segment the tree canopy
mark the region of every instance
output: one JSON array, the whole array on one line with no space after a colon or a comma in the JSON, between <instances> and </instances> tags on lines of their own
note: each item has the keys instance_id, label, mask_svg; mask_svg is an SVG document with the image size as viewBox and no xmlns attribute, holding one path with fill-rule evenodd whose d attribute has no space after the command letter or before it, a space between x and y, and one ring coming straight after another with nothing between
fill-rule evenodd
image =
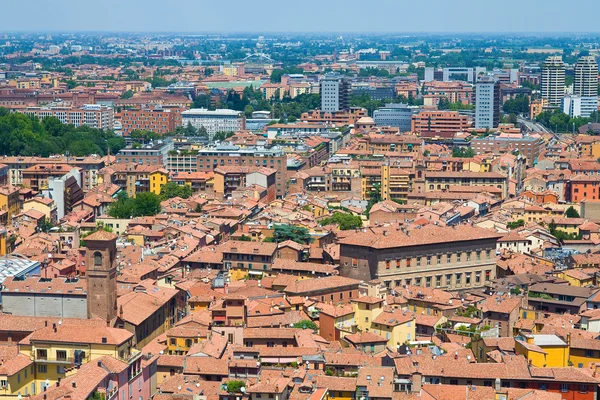
<instances>
[{"instance_id":1,"label":"tree canopy","mask_svg":"<svg viewBox=\"0 0 600 400\"><path fill-rule=\"evenodd\" d=\"M529 114L529 97L525 95L518 95L513 99L507 100L503 105L503 111L507 114Z\"/></svg>"},{"instance_id":2,"label":"tree canopy","mask_svg":"<svg viewBox=\"0 0 600 400\"><path fill-rule=\"evenodd\" d=\"M580 218L580 214L577 211L573 206L570 206L566 211L565 216L568 218Z\"/></svg>"},{"instance_id":3,"label":"tree canopy","mask_svg":"<svg viewBox=\"0 0 600 400\"><path fill-rule=\"evenodd\" d=\"M348 213L335 212L332 216L321 219L319 222L322 225L329 225L334 224L339 225L341 230L349 230L362 227L362 221L361 217Z\"/></svg>"},{"instance_id":4,"label":"tree canopy","mask_svg":"<svg viewBox=\"0 0 600 400\"><path fill-rule=\"evenodd\" d=\"M167 200L175 197L179 197L185 199L186 199L192 196L192 190L191 186L187 185L179 185L174 182L168 182L161 187L160 196L160 200Z\"/></svg>"},{"instance_id":5,"label":"tree canopy","mask_svg":"<svg viewBox=\"0 0 600 400\"><path fill-rule=\"evenodd\" d=\"M125 146L124 139L111 132L85 126L75 127L71 125L62 124L56 117L47 117L40 121L37 117L16 113L11 113L6 109L0 107L0 154L15 156L38 156L47 157L53 154L65 154L67 150L72 156L84 156L93 154L106 155L109 149L114 154Z\"/></svg>"},{"instance_id":6,"label":"tree canopy","mask_svg":"<svg viewBox=\"0 0 600 400\"><path fill-rule=\"evenodd\" d=\"M475 156L475 152L474 149L470 148L462 147L453 147L452 157L463 158L470 158Z\"/></svg>"},{"instance_id":7,"label":"tree canopy","mask_svg":"<svg viewBox=\"0 0 600 400\"><path fill-rule=\"evenodd\" d=\"M312 242L312 238L307 228L299 226L295 226L286 224L276 225L274 228L274 232L272 238L268 238L264 241L269 241L279 243L287 240L291 240L298 243L308 244Z\"/></svg>"},{"instance_id":8,"label":"tree canopy","mask_svg":"<svg viewBox=\"0 0 600 400\"><path fill-rule=\"evenodd\" d=\"M151 192L138 193L135 198L128 198L126 194L123 192L119 195L118 200L111 205L108 211L109 215L115 218L126 218L144 216L150 216L158 214L161 210L161 206L160 204L161 200L159 196Z\"/></svg>"},{"instance_id":9,"label":"tree canopy","mask_svg":"<svg viewBox=\"0 0 600 400\"><path fill-rule=\"evenodd\" d=\"M318 327L315 322L314 322L310 320L302 320L293 324L293 328L302 329L310 329L316 332L318 331Z\"/></svg>"}]
</instances>

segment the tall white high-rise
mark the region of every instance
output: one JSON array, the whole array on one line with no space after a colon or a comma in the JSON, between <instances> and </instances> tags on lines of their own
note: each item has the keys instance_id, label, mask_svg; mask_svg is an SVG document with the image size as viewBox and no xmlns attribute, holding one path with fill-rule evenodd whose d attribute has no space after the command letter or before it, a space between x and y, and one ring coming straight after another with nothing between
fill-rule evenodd
<instances>
[{"instance_id":1,"label":"tall white high-rise","mask_svg":"<svg viewBox=\"0 0 600 400\"><path fill-rule=\"evenodd\" d=\"M476 106L475 113L475 127L478 128L489 128L487 129L497 128L499 123L501 97L500 90L500 82L492 76L483 75L478 78L475 89L475 102Z\"/></svg>"},{"instance_id":2,"label":"tall white high-rise","mask_svg":"<svg viewBox=\"0 0 600 400\"><path fill-rule=\"evenodd\" d=\"M598 96L598 64L594 56L586 56L579 58L574 69L574 79L573 94L577 96L586 97L594 97Z\"/></svg>"},{"instance_id":3,"label":"tall white high-rise","mask_svg":"<svg viewBox=\"0 0 600 400\"><path fill-rule=\"evenodd\" d=\"M334 73L330 73L325 75L321 82L320 90L321 98L321 110L327 112L335 112L346 109L350 107L350 93L351 87L349 81L342 75Z\"/></svg>"},{"instance_id":4,"label":"tall white high-rise","mask_svg":"<svg viewBox=\"0 0 600 400\"><path fill-rule=\"evenodd\" d=\"M541 93L542 99L547 100L549 106L560 106L563 98L565 95L565 67L561 56L549 56L542 66L541 85Z\"/></svg>"}]
</instances>

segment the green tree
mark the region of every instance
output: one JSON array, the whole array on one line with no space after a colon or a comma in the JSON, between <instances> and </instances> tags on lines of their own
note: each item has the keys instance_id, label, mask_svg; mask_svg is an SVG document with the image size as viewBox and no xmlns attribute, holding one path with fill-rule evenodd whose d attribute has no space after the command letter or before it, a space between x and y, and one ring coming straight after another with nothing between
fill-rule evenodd
<instances>
[{"instance_id":1,"label":"green tree","mask_svg":"<svg viewBox=\"0 0 600 400\"><path fill-rule=\"evenodd\" d=\"M133 211L135 216L149 216L158 214L161 210L160 197L154 193L150 192L138 193L134 199Z\"/></svg>"},{"instance_id":2,"label":"green tree","mask_svg":"<svg viewBox=\"0 0 600 400\"><path fill-rule=\"evenodd\" d=\"M42 232L46 233L50 232L50 231L54 226L50 220L51 219L45 218L41 223L39 226L39 230Z\"/></svg>"},{"instance_id":3,"label":"green tree","mask_svg":"<svg viewBox=\"0 0 600 400\"><path fill-rule=\"evenodd\" d=\"M211 100L209 95L205 94L201 94L197 95L193 102L193 108L203 108L210 109L211 107Z\"/></svg>"},{"instance_id":4,"label":"green tree","mask_svg":"<svg viewBox=\"0 0 600 400\"><path fill-rule=\"evenodd\" d=\"M475 156L475 150L469 147L453 147L452 157L461 158L471 158Z\"/></svg>"},{"instance_id":5,"label":"green tree","mask_svg":"<svg viewBox=\"0 0 600 400\"><path fill-rule=\"evenodd\" d=\"M274 229L273 238L273 242L279 243L284 241L289 240L299 243L308 244L312 242L312 238L307 228L304 227L285 224L275 225Z\"/></svg>"},{"instance_id":6,"label":"green tree","mask_svg":"<svg viewBox=\"0 0 600 400\"><path fill-rule=\"evenodd\" d=\"M310 320L302 320L293 324L293 328L302 329L310 329L316 332L318 331L318 327L316 323Z\"/></svg>"},{"instance_id":7,"label":"green tree","mask_svg":"<svg viewBox=\"0 0 600 400\"><path fill-rule=\"evenodd\" d=\"M129 90L127 91L126 91L119 97L122 99L128 99L132 98L134 94L133 91Z\"/></svg>"},{"instance_id":8,"label":"green tree","mask_svg":"<svg viewBox=\"0 0 600 400\"><path fill-rule=\"evenodd\" d=\"M240 393L241 389L245 387L245 383L242 381L236 380L232 380L227 382L226 386L228 394L229 393Z\"/></svg>"},{"instance_id":9,"label":"green tree","mask_svg":"<svg viewBox=\"0 0 600 400\"><path fill-rule=\"evenodd\" d=\"M381 190L380 184L376 182L373 186L373 190L369 193L369 198L367 206L365 212L366 215L368 215L373 205L374 205L382 201Z\"/></svg>"},{"instance_id":10,"label":"green tree","mask_svg":"<svg viewBox=\"0 0 600 400\"><path fill-rule=\"evenodd\" d=\"M251 118L254 111L254 109L252 105L249 104L245 106L244 113L247 118Z\"/></svg>"},{"instance_id":11,"label":"green tree","mask_svg":"<svg viewBox=\"0 0 600 400\"><path fill-rule=\"evenodd\" d=\"M179 185L174 182L168 182L161 187L160 195L160 199L164 201L171 198L178 197L186 199L192 196L192 188L188 185Z\"/></svg>"},{"instance_id":12,"label":"green tree","mask_svg":"<svg viewBox=\"0 0 600 400\"><path fill-rule=\"evenodd\" d=\"M118 200L109 206L108 214L115 218L127 218L143 216L150 216L158 214L161 210L160 197L154 193L148 192L138 193L135 198L128 198L125 193L119 195Z\"/></svg>"},{"instance_id":13,"label":"green tree","mask_svg":"<svg viewBox=\"0 0 600 400\"><path fill-rule=\"evenodd\" d=\"M580 214L577 211L573 206L570 206L566 211L565 216L568 218L580 218Z\"/></svg>"},{"instance_id":14,"label":"green tree","mask_svg":"<svg viewBox=\"0 0 600 400\"><path fill-rule=\"evenodd\" d=\"M503 109L504 113L509 114L528 114L530 110L529 98L527 95L517 95L514 99L510 99L506 101L503 105Z\"/></svg>"},{"instance_id":15,"label":"green tree","mask_svg":"<svg viewBox=\"0 0 600 400\"><path fill-rule=\"evenodd\" d=\"M133 130L130 135L132 139L140 139L144 141L156 140L162 137L158 134L154 132L146 130Z\"/></svg>"},{"instance_id":16,"label":"green tree","mask_svg":"<svg viewBox=\"0 0 600 400\"><path fill-rule=\"evenodd\" d=\"M520 220L508 222L507 224L507 228L511 229L515 229L521 227L525 225L525 221L522 219L518 219Z\"/></svg>"},{"instance_id":17,"label":"green tree","mask_svg":"<svg viewBox=\"0 0 600 400\"><path fill-rule=\"evenodd\" d=\"M332 216L321 219L319 222L322 225L327 225L334 224L339 225L341 230L349 230L358 228L362 227L362 221L361 217L348 213L335 212Z\"/></svg>"}]
</instances>

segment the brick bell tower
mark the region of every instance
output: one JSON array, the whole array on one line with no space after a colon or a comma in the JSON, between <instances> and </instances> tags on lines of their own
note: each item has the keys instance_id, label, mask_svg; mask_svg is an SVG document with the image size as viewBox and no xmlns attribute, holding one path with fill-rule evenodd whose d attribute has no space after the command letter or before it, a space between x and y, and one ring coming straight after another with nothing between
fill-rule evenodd
<instances>
[{"instance_id":1,"label":"brick bell tower","mask_svg":"<svg viewBox=\"0 0 600 400\"><path fill-rule=\"evenodd\" d=\"M117 314L116 255L116 243L117 235L103 230L99 230L84 238L87 247L86 256L87 302L87 314L88 318L101 318L107 321L111 321Z\"/></svg>"}]
</instances>

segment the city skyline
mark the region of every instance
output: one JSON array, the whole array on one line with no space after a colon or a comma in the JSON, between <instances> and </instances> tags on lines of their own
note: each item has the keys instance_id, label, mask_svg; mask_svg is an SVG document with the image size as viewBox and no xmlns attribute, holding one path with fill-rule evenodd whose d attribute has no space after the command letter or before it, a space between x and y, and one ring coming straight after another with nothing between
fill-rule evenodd
<instances>
[{"instance_id":1,"label":"city skyline","mask_svg":"<svg viewBox=\"0 0 600 400\"><path fill-rule=\"evenodd\" d=\"M595 31L585 27L595 27L594 16L600 9L599 3L589 0L578 1L578 8L589 11L579 14L577 19L564 19L564 5L556 1L547 1L542 9L535 4L508 0L503 3L503 9L514 11L505 13L505 17L493 15L493 10L486 10L474 0L462 0L452 3L450 7L442 0L431 0L425 10L422 4L402 4L386 0L379 3L379 7L368 8L356 0L346 1L343 8L331 1L327 2L308 0L299 8L294 9L295 17L290 19L289 10L273 0L267 0L258 5L234 1L226 10L218 6L204 5L188 1L178 3L178 7L158 7L162 4L154 0L147 1L133 0L125 3L115 0L108 0L99 8L92 8L88 4L70 0L54 3L37 0L29 3L9 2L3 6L5 15L18 15L28 13L27 19L5 19L3 31L64 32L96 31L117 32L250 32L280 33L287 32L328 33L345 32L368 33L469 33L591 33ZM37 8L35 13L28 12L33 5ZM427 11L426 15L418 17L423 11Z\"/></svg>"}]
</instances>

